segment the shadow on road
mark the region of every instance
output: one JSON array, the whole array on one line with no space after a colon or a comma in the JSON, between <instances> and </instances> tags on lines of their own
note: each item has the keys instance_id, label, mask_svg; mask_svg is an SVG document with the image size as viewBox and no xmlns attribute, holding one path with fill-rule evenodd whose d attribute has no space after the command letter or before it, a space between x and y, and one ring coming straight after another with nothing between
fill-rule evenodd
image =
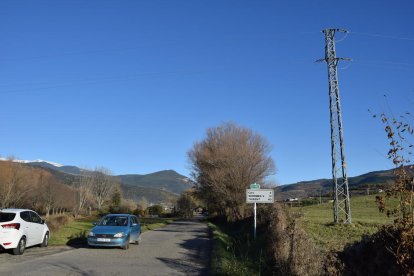
<instances>
[{"instance_id":1,"label":"shadow on road","mask_svg":"<svg viewBox=\"0 0 414 276\"><path fill-rule=\"evenodd\" d=\"M87 231L82 231L73 236L70 236L68 241L66 244L66 245L77 249L82 248L88 248L87 241Z\"/></svg>"},{"instance_id":2,"label":"shadow on road","mask_svg":"<svg viewBox=\"0 0 414 276\"><path fill-rule=\"evenodd\" d=\"M186 253L180 259L166 258L157 258L161 261L174 270L184 273L187 275L209 275L210 265L211 243L211 235L210 230L203 225L202 227L199 222L189 221L178 221L173 224L178 224L180 228L178 230L160 229L155 231L174 232L180 233L184 232L192 234L193 238L186 240L179 244L182 248L186 249ZM192 229L188 227L191 223ZM200 224L200 228L196 226ZM193 229L195 225L197 229Z\"/></svg>"}]
</instances>

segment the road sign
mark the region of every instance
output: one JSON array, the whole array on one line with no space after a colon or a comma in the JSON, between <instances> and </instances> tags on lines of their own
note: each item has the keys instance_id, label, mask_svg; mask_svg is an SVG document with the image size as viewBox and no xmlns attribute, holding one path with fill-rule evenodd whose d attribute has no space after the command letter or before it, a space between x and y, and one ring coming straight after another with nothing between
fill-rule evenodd
<instances>
[{"instance_id":1,"label":"road sign","mask_svg":"<svg viewBox=\"0 0 414 276\"><path fill-rule=\"evenodd\" d=\"M250 189L260 189L260 185L256 183L254 183L250 185Z\"/></svg>"},{"instance_id":2,"label":"road sign","mask_svg":"<svg viewBox=\"0 0 414 276\"><path fill-rule=\"evenodd\" d=\"M246 192L246 202L249 203L274 203L274 190L272 189L247 189Z\"/></svg>"}]
</instances>

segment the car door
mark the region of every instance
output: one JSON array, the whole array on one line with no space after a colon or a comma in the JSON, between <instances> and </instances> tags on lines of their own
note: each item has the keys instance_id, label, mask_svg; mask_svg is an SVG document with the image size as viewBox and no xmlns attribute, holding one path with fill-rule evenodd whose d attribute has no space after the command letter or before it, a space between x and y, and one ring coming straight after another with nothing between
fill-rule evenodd
<instances>
[{"instance_id":1,"label":"car door","mask_svg":"<svg viewBox=\"0 0 414 276\"><path fill-rule=\"evenodd\" d=\"M35 244L35 237L33 234L34 225L33 224L31 221L30 211L24 211L20 213L20 216L22 220L21 225L21 227L23 234L26 238L26 246L30 246L34 244Z\"/></svg>"},{"instance_id":2,"label":"car door","mask_svg":"<svg viewBox=\"0 0 414 276\"><path fill-rule=\"evenodd\" d=\"M31 211L29 211L31 218L31 228L33 239L33 245L36 244L40 244L43 240L43 235L44 225L42 224L42 220L35 212Z\"/></svg>"},{"instance_id":3,"label":"car door","mask_svg":"<svg viewBox=\"0 0 414 276\"><path fill-rule=\"evenodd\" d=\"M136 221L134 216L132 216L130 217L130 221L131 233L130 231L131 239L132 241L136 241L138 238L137 225Z\"/></svg>"}]
</instances>

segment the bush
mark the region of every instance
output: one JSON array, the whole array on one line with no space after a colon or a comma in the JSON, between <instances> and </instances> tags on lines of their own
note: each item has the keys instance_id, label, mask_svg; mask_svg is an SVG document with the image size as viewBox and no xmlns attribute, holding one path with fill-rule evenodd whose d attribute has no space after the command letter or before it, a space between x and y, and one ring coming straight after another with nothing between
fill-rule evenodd
<instances>
[{"instance_id":1,"label":"bush","mask_svg":"<svg viewBox=\"0 0 414 276\"><path fill-rule=\"evenodd\" d=\"M70 216L66 215L57 215L55 216L49 216L46 220L46 222L48 226L50 231L57 231L57 230L65 225L70 222L72 218Z\"/></svg>"},{"instance_id":2,"label":"bush","mask_svg":"<svg viewBox=\"0 0 414 276\"><path fill-rule=\"evenodd\" d=\"M163 207L160 205L152 205L154 206L150 206L148 209L149 214L152 215L158 216L162 214L163 212Z\"/></svg>"},{"instance_id":3,"label":"bush","mask_svg":"<svg viewBox=\"0 0 414 276\"><path fill-rule=\"evenodd\" d=\"M364 237L361 241L347 246L343 252L339 253L338 257L341 262L343 262L344 267L343 275L403 275L395 257L390 249L397 246L396 238L398 235L397 231L391 226L385 226L380 231L373 235Z\"/></svg>"},{"instance_id":4,"label":"bush","mask_svg":"<svg viewBox=\"0 0 414 276\"><path fill-rule=\"evenodd\" d=\"M265 219L268 225L268 235L271 239L269 250L274 258L274 274L287 275L323 275L324 258L322 253L317 249L302 227L300 217L296 214L290 212L276 203L266 208L269 209L264 213Z\"/></svg>"}]
</instances>

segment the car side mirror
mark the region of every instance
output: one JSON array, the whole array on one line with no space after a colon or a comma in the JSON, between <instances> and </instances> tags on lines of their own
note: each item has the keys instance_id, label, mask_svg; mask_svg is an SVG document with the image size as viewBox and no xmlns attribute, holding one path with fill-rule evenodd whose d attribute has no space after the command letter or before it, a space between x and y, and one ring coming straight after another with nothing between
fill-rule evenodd
<instances>
[{"instance_id":1,"label":"car side mirror","mask_svg":"<svg viewBox=\"0 0 414 276\"><path fill-rule=\"evenodd\" d=\"M92 222L92 225L95 226L97 225L97 222Z\"/></svg>"},{"instance_id":2,"label":"car side mirror","mask_svg":"<svg viewBox=\"0 0 414 276\"><path fill-rule=\"evenodd\" d=\"M45 220L41 219L40 223L43 224L45 224Z\"/></svg>"}]
</instances>

